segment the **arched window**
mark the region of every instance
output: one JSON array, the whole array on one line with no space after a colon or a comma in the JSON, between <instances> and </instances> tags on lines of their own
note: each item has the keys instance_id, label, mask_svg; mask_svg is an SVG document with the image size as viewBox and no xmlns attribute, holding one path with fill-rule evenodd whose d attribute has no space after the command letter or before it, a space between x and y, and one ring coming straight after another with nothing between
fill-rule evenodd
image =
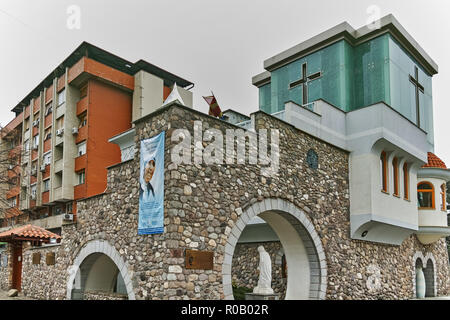
<instances>
[{"instance_id":1,"label":"arched window","mask_svg":"<svg viewBox=\"0 0 450 320\"><path fill-rule=\"evenodd\" d=\"M408 166L406 162L403 167L404 186L404 198L405 200L409 200L409 179Z\"/></svg>"},{"instance_id":2,"label":"arched window","mask_svg":"<svg viewBox=\"0 0 450 320\"><path fill-rule=\"evenodd\" d=\"M381 154L380 159L381 177L382 188L381 191L386 192L388 192L387 173L387 166L386 153L383 151Z\"/></svg>"},{"instance_id":3,"label":"arched window","mask_svg":"<svg viewBox=\"0 0 450 320\"><path fill-rule=\"evenodd\" d=\"M420 183L419 183L417 188L418 194L418 205L419 209L435 209L434 198L434 189L432 184L428 182L422 182Z\"/></svg>"},{"instance_id":4,"label":"arched window","mask_svg":"<svg viewBox=\"0 0 450 320\"><path fill-rule=\"evenodd\" d=\"M446 212L446 185L445 183L441 185L441 210L445 212Z\"/></svg>"},{"instance_id":5,"label":"arched window","mask_svg":"<svg viewBox=\"0 0 450 320\"><path fill-rule=\"evenodd\" d=\"M399 196L399 185L398 168L398 159L395 157L392 162L393 169L394 187L394 191L393 195L395 196Z\"/></svg>"}]
</instances>

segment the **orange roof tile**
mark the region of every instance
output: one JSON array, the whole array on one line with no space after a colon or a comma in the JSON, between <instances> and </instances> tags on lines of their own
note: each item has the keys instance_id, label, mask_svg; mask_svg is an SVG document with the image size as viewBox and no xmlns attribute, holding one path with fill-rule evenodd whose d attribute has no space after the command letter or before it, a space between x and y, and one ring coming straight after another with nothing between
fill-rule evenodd
<instances>
[{"instance_id":1,"label":"orange roof tile","mask_svg":"<svg viewBox=\"0 0 450 320\"><path fill-rule=\"evenodd\" d=\"M52 238L59 240L62 238L58 235L40 227L31 225L26 225L21 227L16 228L0 233L0 240L13 240L18 238L22 238L28 240L41 240L48 241Z\"/></svg>"},{"instance_id":2,"label":"orange roof tile","mask_svg":"<svg viewBox=\"0 0 450 320\"><path fill-rule=\"evenodd\" d=\"M447 169L447 168L444 162L438 157L434 154L430 152L428 152L428 163L425 165L421 167L424 168L436 168Z\"/></svg>"}]
</instances>

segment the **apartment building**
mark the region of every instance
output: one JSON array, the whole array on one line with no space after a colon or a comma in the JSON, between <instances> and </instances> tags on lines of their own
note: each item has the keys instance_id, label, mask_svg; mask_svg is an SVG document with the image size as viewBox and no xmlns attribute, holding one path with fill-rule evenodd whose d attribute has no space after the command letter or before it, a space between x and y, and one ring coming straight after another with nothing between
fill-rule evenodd
<instances>
[{"instance_id":1,"label":"apartment building","mask_svg":"<svg viewBox=\"0 0 450 320\"><path fill-rule=\"evenodd\" d=\"M1 142L2 152L9 161L5 161L7 170L6 197L4 212L1 226L6 227L31 221L35 224L56 232L65 221L70 222L76 219L77 205L78 200L91 197L106 192L107 167L121 162L121 152L119 146L108 141L112 137L130 130L133 126L133 121L153 111L161 106L176 84L187 106L192 106L192 83L143 60L132 63L84 41L75 51L71 54L19 103L12 110L16 117L2 129Z\"/></svg>"}]
</instances>

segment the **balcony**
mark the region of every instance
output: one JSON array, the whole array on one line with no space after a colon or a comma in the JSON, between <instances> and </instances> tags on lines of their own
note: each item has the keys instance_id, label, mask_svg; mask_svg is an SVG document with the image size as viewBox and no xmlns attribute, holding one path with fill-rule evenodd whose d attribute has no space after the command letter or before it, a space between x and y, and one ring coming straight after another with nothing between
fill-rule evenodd
<instances>
[{"instance_id":1,"label":"balcony","mask_svg":"<svg viewBox=\"0 0 450 320\"><path fill-rule=\"evenodd\" d=\"M20 210L24 210L28 209L28 205L27 200L23 200L19 202L19 208Z\"/></svg>"},{"instance_id":2,"label":"balcony","mask_svg":"<svg viewBox=\"0 0 450 320\"><path fill-rule=\"evenodd\" d=\"M50 165L46 165L45 167L45 171L44 172L43 170L42 179L45 179L49 177L50 175Z\"/></svg>"},{"instance_id":3,"label":"balcony","mask_svg":"<svg viewBox=\"0 0 450 320\"><path fill-rule=\"evenodd\" d=\"M62 226L63 216L64 215L55 215L57 216L52 216L40 219L35 220L30 223L33 225L38 226L43 228L46 229L60 228Z\"/></svg>"},{"instance_id":4,"label":"balcony","mask_svg":"<svg viewBox=\"0 0 450 320\"><path fill-rule=\"evenodd\" d=\"M20 187L18 186L16 187L15 187L11 189L7 192L6 197L8 199L16 196L20 194Z\"/></svg>"},{"instance_id":5,"label":"balcony","mask_svg":"<svg viewBox=\"0 0 450 320\"><path fill-rule=\"evenodd\" d=\"M52 125L52 117L53 113L51 113L45 117L44 122L44 128L46 128Z\"/></svg>"},{"instance_id":6,"label":"balcony","mask_svg":"<svg viewBox=\"0 0 450 320\"><path fill-rule=\"evenodd\" d=\"M78 129L78 134L77 134L75 143L77 144L87 139L87 125L84 126Z\"/></svg>"},{"instance_id":7,"label":"balcony","mask_svg":"<svg viewBox=\"0 0 450 320\"><path fill-rule=\"evenodd\" d=\"M85 154L81 156L80 156L75 159L75 172L79 171L85 168L86 168L87 162L87 155Z\"/></svg>"},{"instance_id":8,"label":"balcony","mask_svg":"<svg viewBox=\"0 0 450 320\"><path fill-rule=\"evenodd\" d=\"M46 191L42 193L42 204L46 204L49 203L49 191Z\"/></svg>"},{"instance_id":9,"label":"balcony","mask_svg":"<svg viewBox=\"0 0 450 320\"><path fill-rule=\"evenodd\" d=\"M62 187L57 187L59 188L55 188L54 191L53 195L54 201L57 201L62 199Z\"/></svg>"},{"instance_id":10,"label":"balcony","mask_svg":"<svg viewBox=\"0 0 450 320\"><path fill-rule=\"evenodd\" d=\"M87 110L88 106L88 101L87 96L78 101L77 106L76 115L78 116L83 113L83 112Z\"/></svg>"},{"instance_id":11,"label":"balcony","mask_svg":"<svg viewBox=\"0 0 450 320\"><path fill-rule=\"evenodd\" d=\"M56 134L54 140L55 138L55 146L57 146L63 143L64 141L64 133L63 129L58 129L62 131L59 131L59 134Z\"/></svg>"},{"instance_id":12,"label":"balcony","mask_svg":"<svg viewBox=\"0 0 450 320\"><path fill-rule=\"evenodd\" d=\"M32 127L32 136L34 137L35 135L39 134L39 124L37 125Z\"/></svg>"},{"instance_id":13,"label":"balcony","mask_svg":"<svg viewBox=\"0 0 450 320\"><path fill-rule=\"evenodd\" d=\"M52 140L50 139L48 139L44 141L44 149L43 151L44 153L50 151L51 149L51 142Z\"/></svg>"},{"instance_id":14,"label":"balcony","mask_svg":"<svg viewBox=\"0 0 450 320\"><path fill-rule=\"evenodd\" d=\"M54 165L54 169L55 173L57 173L63 170L63 159L58 159L60 160L56 160Z\"/></svg>"},{"instance_id":15,"label":"balcony","mask_svg":"<svg viewBox=\"0 0 450 320\"><path fill-rule=\"evenodd\" d=\"M30 137L30 131L31 130L27 129L26 130L24 133L23 141L27 141Z\"/></svg>"},{"instance_id":16,"label":"balcony","mask_svg":"<svg viewBox=\"0 0 450 320\"><path fill-rule=\"evenodd\" d=\"M9 149L8 156L9 158L13 158L19 155L20 155L21 151L22 150L21 145L17 145L17 146L13 148L10 151Z\"/></svg>"},{"instance_id":17,"label":"balcony","mask_svg":"<svg viewBox=\"0 0 450 320\"><path fill-rule=\"evenodd\" d=\"M56 108L56 119L57 119L64 115L66 110L66 105L65 103L61 105Z\"/></svg>"}]
</instances>

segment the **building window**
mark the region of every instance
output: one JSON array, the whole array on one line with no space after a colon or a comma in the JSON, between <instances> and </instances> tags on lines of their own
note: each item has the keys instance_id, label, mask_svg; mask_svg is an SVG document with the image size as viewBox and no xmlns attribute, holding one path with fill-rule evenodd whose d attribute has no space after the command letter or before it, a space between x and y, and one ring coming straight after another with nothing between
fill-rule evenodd
<instances>
[{"instance_id":1,"label":"building window","mask_svg":"<svg viewBox=\"0 0 450 320\"><path fill-rule=\"evenodd\" d=\"M77 177L78 185L84 184L85 182L85 171L84 170L77 173Z\"/></svg>"},{"instance_id":2,"label":"building window","mask_svg":"<svg viewBox=\"0 0 450 320\"><path fill-rule=\"evenodd\" d=\"M86 154L86 142L83 142L77 145L77 156L81 156L85 154Z\"/></svg>"},{"instance_id":3,"label":"building window","mask_svg":"<svg viewBox=\"0 0 450 320\"><path fill-rule=\"evenodd\" d=\"M57 102L58 102L58 106L63 105L61 104L65 103L66 99L65 93L65 89L64 89L58 93L58 97Z\"/></svg>"},{"instance_id":4,"label":"building window","mask_svg":"<svg viewBox=\"0 0 450 320\"><path fill-rule=\"evenodd\" d=\"M50 189L50 179L46 179L48 180L44 180L43 183L43 192L49 191Z\"/></svg>"},{"instance_id":5,"label":"building window","mask_svg":"<svg viewBox=\"0 0 450 320\"><path fill-rule=\"evenodd\" d=\"M67 203L66 208L66 212L69 213L73 213L73 204L74 203L71 202Z\"/></svg>"},{"instance_id":6,"label":"building window","mask_svg":"<svg viewBox=\"0 0 450 320\"><path fill-rule=\"evenodd\" d=\"M31 194L32 200L35 200L36 198L36 192L37 188L36 190L36 185L32 185L34 186L31 186Z\"/></svg>"},{"instance_id":7,"label":"building window","mask_svg":"<svg viewBox=\"0 0 450 320\"><path fill-rule=\"evenodd\" d=\"M33 137L33 147L38 147L39 145L39 134Z\"/></svg>"},{"instance_id":8,"label":"building window","mask_svg":"<svg viewBox=\"0 0 450 320\"><path fill-rule=\"evenodd\" d=\"M395 157L393 160L392 164L393 168L394 187L394 196L399 196L399 185L398 168L398 159Z\"/></svg>"},{"instance_id":9,"label":"building window","mask_svg":"<svg viewBox=\"0 0 450 320\"><path fill-rule=\"evenodd\" d=\"M382 186L381 191L384 192L388 193L387 174L387 166L386 153L383 151L381 154L380 159L381 177L381 184Z\"/></svg>"},{"instance_id":10,"label":"building window","mask_svg":"<svg viewBox=\"0 0 450 320\"><path fill-rule=\"evenodd\" d=\"M24 147L25 152L29 152L30 148L30 142L28 139L26 142L25 140Z\"/></svg>"},{"instance_id":11,"label":"building window","mask_svg":"<svg viewBox=\"0 0 450 320\"><path fill-rule=\"evenodd\" d=\"M49 165L51 164L52 154L53 153L49 152L48 153L44 155L43 159L44 161L44 165Z\"/></svg>"},{"instance_id":12,"label":"building window","mask_svg":"<svg viewBox=\"0 0 450 320\"><path fill-rule=\"evenodd\" d=\"M16 206L17 201L15 196L14 198L9 199L9 205L11 208Z\"/></svg>"},{"instance_id":13,"label":"building window","mask_svg":"<svg viewBox=\"0 0 450 320\"><path fill-rule=\"evenodd\" d=\"M84 127L87 123L87 117L85 112L84 114L80 116L79 121L79 127L77 128L81 128Z\"/></svg>"},{"instance_id":14,"label":"building window","mask_svg":"<svg viewBox=\"0 0 450 320\"><path fill-rule=\"evenodd\" d=\"M51 112L52 114L52 104L51 102L49 103L45 106L45 116L48 116Z\"/></svg>"},{"instance_id":15,"label":"building window","mask_svg":"<svg viewBox=\"0 0 450 320\"><path fill-rule=\"evenodd\" d=\"M404 186L404 198L405 200L409 200L409 179L408 166L406 162L403 167Z\"/></svg>"},{"instance_id":16,"label":"building window","mask_svg":"<svg viewBox=\"0 0 450 320\"><path fill-rule=\"evenodd\" d=\"M442 211L446 212L446 185L445 183L441 185L441 193L440 191L441 197L441 211Z\"/></svg>"},{"instance_id":17,"label":"building window","mask_svg":"<svg viewBox=\"0 0 450 320\"><path fill-rule=\"evenodd\" d=\"M419 209L435 209L434 200L434 189L432 184L428 182L420 182L417 188L418 194L418 205Z\"/></svg>"},{"instance_id":18,"label":"building window","mask_svg":"<svg viewBox=\"0 0 450 320\"><path fill-rule=\"evenodd\" d=\"M47 129L45 133L44 134L44 141L46 141L50 139L51 139L51 129Z\"/></svg>"}]
</instances>

